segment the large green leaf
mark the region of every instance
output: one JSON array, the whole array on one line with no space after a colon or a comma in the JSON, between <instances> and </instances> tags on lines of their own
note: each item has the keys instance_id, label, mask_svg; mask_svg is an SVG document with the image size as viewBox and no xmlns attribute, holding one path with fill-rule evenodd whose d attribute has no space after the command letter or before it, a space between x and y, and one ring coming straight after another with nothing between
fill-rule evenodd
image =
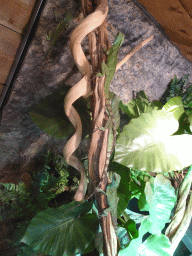
<instances>
[{"instance_id":1,"label":"large green leaf","mask_svg":"<svg viewBox=\"0 0 192 256\"><path fill-rule=\"evenodd\" d=\"M98 220L96 216L92 214L87 214L81 217L80 218L80 214L90 211L92 207L92 203L87 202L81 203L73 201L72 203L66 204L58 208L50 208L37 214L32 220L29 225L25 234L21 241L21 242L25 243L30 246L35 250L43 253L47 255L60 256L67 255L73 255L76 253L83 252L87 248L94 238L98 227Z\"/></svg>"},{"instance_id":2,"label":"large green leaf","mask_svg":"<svg viewBox=\"0 0 192 256\"><path fill-rule=\"evenodd\" d=\"M152 196L151 194L151 190L149 189L148 188L146 192L145 190L146 198L150 206L149 209L150 216L149 219L153 225L152 225L150 230L149 231L150 233L155 234L161 233L161 231L169 220L170 219L171 211L174 207L177 198L175 194L175 190L172 186L170 181L161 174L159 174L155 177L154 182L154 191ZM151 186L149 182L146 183L150 188Z\"/></svg>"},{"instance_id":3,"label":"large green leaf","mask_svg":"<svg viewBox=\"0 0 192 256\"><path fill-rule=\"evenodd\" d=\"M66 138L74 133L74 128L73 126L65 114L63 104L64 106L64 98L70 88L71 87L65 87L49 95L42 100L36 105L32 107L30 112L30 116L33 122L43 131L55 138L60 139ZM83 136L87 135L88 133L90 122L90 116L86 110L86 105L84 100L80 98L74 105L81 118L83 125Z\"/></svg>"},{"instance_id":4,"label":"large green leaf","mask_svg":"<svg viewBox=\"0 0 192 256\"><path fill-rule=\"evenodd\" d=\"M163 110L154 110L150 113L143 113L137 118L131 120L129 124L125 126L122 132L118 138L116 144L114 161L115 161L125 166L147 171L152 172L165 172L182 169L192 164L192 152L189 150L192 144L192 136L188 134L171 136L171 135L178 130L179 122L175 119L173 114L167 113Z\"/></svg>"},{"instance_id":5,"label":"large green leaf","mask_svg":"<svg viewBox=\"0 0 192 256\"><path fill-rule=\"evenodd\" d=\"M174 207L177 198L175 194L174 189L171 185L170 181L163 176L162 174L158 174L154 180L154 192L149 181L146 184L146 188L145 190L146 198L149 204L149 214L150 212L149 218L142 220L141 225L139 229L139 236L135 239L131 240L129 246L120 252L120 256L128 255L133 256L142 256L155 255L162 256L166 255L167 256L171 255L170 248L170 244L169 240L166 236L161 234L162 229L164 228L165 224L169 220L172 208ZM155 235L148 236L148 239L142 243L143 236L148 232ZM125 212L131 217L130 210ZM134 219L134 213L133 216Z\"/></svg>"},{"instance_id":6,"label":"large green leaf","mask_svg":"<svg viewBox=\"0 0 192 256\"><path fill-rule=\"evenodd\" d=\"M129 184L131 180L130 173L130 169L126 167L115 162L111 162L109 167L110 171L112 171L118 173L121 177L120 184L117 190L118 196L119 198L117 212L117 214L118 218L121 214L126 208L130 199L131 199L131 191L129 186L127 185Z\"/></svg>"}]
</instances>

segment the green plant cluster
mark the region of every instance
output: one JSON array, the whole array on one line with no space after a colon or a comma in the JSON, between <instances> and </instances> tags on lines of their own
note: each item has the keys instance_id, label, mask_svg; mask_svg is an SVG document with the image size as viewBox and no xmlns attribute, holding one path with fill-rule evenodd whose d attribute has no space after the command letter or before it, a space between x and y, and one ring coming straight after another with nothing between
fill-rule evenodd
<instances>
[{"instance_id":1,"label":"green plant cluster","mask_svg":"<svg viewBox=\"0 0 192 256\"><path fill-rule=\"evenodd\" d=\"M37 173L32 173L33 184L35 192L35 191L39 191L37 197L37 201L39 196L39 201L42 202L45 200L50 200L55 197L59 194L66 190L66 188L68 184L68 179L69 173L67 170L67 165L62 157L58 155L55 155L51 154L50 149L45 156L44 163L43 171L41 171Z\"/></svg>"},{"instance_id":2,"label":"green plant cluster","mask_svg":"<svg viewBox=\"0 0 192 256\"><path fill-rule=\"evenodd\" d=\"M166 101L170 100L173 97L180 96L182 99L183 106L185 111L181 117L179 121L180 125L180 129L178 130L176 134L181 134L186 133L190 134L192 129L192 84L188 84L187 86L189 74L187 74L185 75L179 79L178 79L176 75L174 77L171 81L169 86L169 90L168 93L169 93L168 97L166 97ZM166 95L166 91L165 94Z\"/></svg>"},{"instance_id":3,"label":"green plant cluster","mask_svg":"<svg viewBox=\"0 0 192 256\"><path fill-rule=\"evenodd\" d=\"M8 204L11 203L14 205L16 200L19 199L21 201L23 200L26 194L26 187L23 181L18 184L8 183L0 183L0 195L1 207L3 207Z\"/></svg>"},{"instance_id":4,"label":"green plant cluster","mask_svg":"<svg viewBox=\"0 0 192 256\"><path fill-rule=\"evenodd\" d=\"M148 98L147 97L144 92L145 91L141 91L136 94L136 98L132 100L129 101L129 103L125 104L121 101L120 102L120 106L121 110L125 113L132 119L132 118L136 118L140 116L143 113L151 112L153 110L157 110L161 109L163 105L162 104L160 101L154 100L153 102L149 102Z\"/></svg>"},{"instance_id":5,"label":"green plant cluster","mask_svg":"<svg viewBox=\"0 0 192 256\"><path fill-rule=\"evenodd\" d=\"M42 160L44 162L43 167L40 171L34 170L31 174L32 182L29 186L25 186L24 181L17 184L7 183L1 183L0 200L2 204L2 208L9 206L11 206L13 210L13 216L16 217L16 212L18 216L26 215L26 209L27 212L36 213L41 210L45 209L49 207L49 202L53 199L59 194L65 191L68 185L68 179L69 173L67 170L67 165L61 156L52 154L49 150ZM53 205L57 203L54 201Z\"/></svg>"},{"instance_id":6,"label":"green plant cluster","mask_svg":"<svg viewBox=\"0 0 192 256\"><path fill-rule=\"evenodd\" d=\"M189 74L187 74L185 75L179 79L178 79L176 75L175 75L170 84L169 96L166 99L166 101L168 101L172 98L178 96L180 96L182 99L183 105L185 110L187 114L190 114L192 111L192 85L190 84L187 86Z\"/></svg>"},{"instance_id":7,"label":"green plant cluster","mask_svg":"<svg viewBox=\"0 0 192 256\"><path fill-rule=\"evenodd\" d=\"M18 219L22 222L16 227L16 232L13 236L15 237L11 244L17 247L17 251L18 255L24 255L27 252L34 251L26 246L22 246L18 240L21 239L24 233L23 232L27 227L31 218L35 216L39 212L48 208L58 206L57 201L57 196L63 192L68 188L68 176L69 178L68 166L65 162L61 156L53 154L49 151L45 155L41 157L41 168L30 173L32 181L27 187L24 182L19 182L18 184L8 183L0 183L0 196L1 206L0 210L1 222L9 218ZM21 252L24 250L23 254Z\"/></svg>"},{"instance_id":8,"label":"green plant cluster","mask_svg":"<svg viewBox=\"0 0 192 256\"><path fill-rule=\"evenodd\" d=\"M175 205L177 198L175 189L167 178L167 173L189 167L192 163L191 154L188 150L192 143L192 138L190 114L191 114L190 103L190 89L186 89L187 95L185 98L182 86L186 80L176 80L176 76L173 82L168 100L165 104L156 100L151 103L143 92L139 92L135 99L126 104L120 103L120 109L132 120L124 126L117 139L113 161L109 164L110 171L115 172L121 177L120 184L117 190L119 200L117 210L118 227L116 231L119 242L118 255L122 256L126 255L130 255L134 256L139 255L148 256L148 253L161 256L167 255L168 256L172 255L170 240L162 232L166 224L170 221L171 212ZM34 249L47 255L60 256L91 252L95 247L102 254L102 235L99 224L99 217L97 211L97 207L94 202L73 202L65 204L58 207L46 208L35 215L30 222L25 233L20 241ZM61 182L50 176L49 167L46 163L44 167L44 175L36 176L37 180L36 183L40 191L50 200L52 197L51 191L56 193L64 188L58 184ZM138 206L141 211L148 211L148 215L137 214L127 209L128 202L135 197L138 199ZM45 131L53 135L55 134L54 128L50 125ZM37 124L42 130L43 128L39 118ZM150 234L144 241L143 238L147 233ZM156 178L150 175L151 172L156 174ZM54 124L57 121L54 115ZM139 230L136 224L140 224ZM40 111L41 106L37 107Z\"/></svg>"}]
</instances>

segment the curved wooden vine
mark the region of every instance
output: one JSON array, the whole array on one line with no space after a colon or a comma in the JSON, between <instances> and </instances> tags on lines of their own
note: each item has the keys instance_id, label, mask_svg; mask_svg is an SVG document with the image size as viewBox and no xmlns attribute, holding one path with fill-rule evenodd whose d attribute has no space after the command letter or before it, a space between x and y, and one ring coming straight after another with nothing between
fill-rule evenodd
<instances>
[{"instance_id":1,"label":"curved wooden vine","mask_svg":"<svg viewBox=\"0 0 192 256\"><path fill-rule=\"evenodd\" d=\"M91 93L91 87L90 83L91 75L91 70L90 65L82 49L81 44L82 40L92 31L101 25L105 21L108 12L108 8L107 1L102 1L102 2L95 11L95 12L86 17L85 19L73 32L70 39L70 45L74 60L80 72L83 77L77 84L72 87L66 96L64 102L64 109L66 114L76 130L74 134L70 139L65 146L63 150L63 154L66 162L70 165L77 169L81 174L81 178L80 183L75 195L74 200L79 201L83 200L86 192L87 186L87 180L86 173L85 169L83 165L77 157L73 155L74 152L78 147L80 143L82 134L82 125L80 117L75 109L72 104L80 97L88 97Z\"/></svg>"},{"instance_id":2,"label":"curved wooden vine","mask_svg":"<svg viewBox=\"0 0 192 256\"><path fill-rule=\"evenodd\" d=\"M91 32L100 26L105 20L107 16L108 10L108 5L107 0L103 0L102 2L93 13L86 17L85 19L73 32L70 39L70 45L73 57L76 64L83 78L75 85L71 88L65 98L64 103L64 109L67 116L75 128L75 133L70 139L65 146L63 150L63 154L66 162L72 166L76 169L81 173L81 177L78 189L75 195L74 200L79 201L83 201L87 188L87 181L86 172L84 166L81 162L77 157L73 155L74 152L78 147L80 143L82 134L82 125L81 120L77 112L73 106L73 104L78 98L83 97L87 98L92 93L90 79L91 81L91 70L90 65L82 49L81 44L82 40ZM122 61L117 64L116 72L135 52L140 50L143 46L153 39L154 36L152 35L137 45L132 51L128 53Z\"/></svg>"}]
</instances>

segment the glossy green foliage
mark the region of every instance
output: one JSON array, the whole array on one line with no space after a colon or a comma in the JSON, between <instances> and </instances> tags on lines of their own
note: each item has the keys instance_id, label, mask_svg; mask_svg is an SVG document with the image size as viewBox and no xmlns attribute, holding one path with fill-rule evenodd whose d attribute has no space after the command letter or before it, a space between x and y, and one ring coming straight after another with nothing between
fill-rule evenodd
<instances>
[{"instance_id":1,"label":"glossy green foliage","mask_svg":"<svg viewBox=\"0 0 192 256\"><path fill-rule=\"evenodd\" d=\"M35 252L32 248L27 245L23 243L20 243L20 241L25 233L26 230L28 225L29 225L29 221L23 221L18 224L15 229L11 241L12 239L12 244L13 244L15 248L15 252L17 256L39 256L39 253Z\"/></svg>"},{"instance_id":2,"label":"glossy green foliage","mask_svg":"<svg viewBox=\"0 0 192 256\"><path fill-rule=\"evenodd\" d=\"M92 214L86 214L92 207L92 203L87 202L81 203L73 201L71 203L63 205L60 207L55 209L53 208L48 209L39 213L34 217L30 223L24 236L21 241L22 242L33 247L34 250L41 252L47 255L59 256L68 255L73 255L77 253L82 252L88 247L93 240L99 224L98 220L96 216Z\"/></svg>"},{"instance_id":3,"label":"glossy green foliage","mask_svg":"<svg viewBox=\"0 0 192 256\"><path fill-rule=\"evenodd\" d=\"M175 74L174 78L171 80L170 85L169 91L169 95L170 96L166 97L166 101L168 101L172 98L177 96L181 96L183 92L185 86L186 86L189 74L188 74L186 75L185 75L180 79L179 80Z\"/></svg>"},{"instance_id":4,"label":"glossy green foliage","mask_svg":"<svg viewBox=\"0 0 192 256\"><path fill-rule=\"evenodd\" d=\"M26 194L25 193L26 191L25 186L23 182L22 182L18 184L8 183L1 183L2 187L3 185L5 189L6 187L6 191L7 190L11 192L15 192L19 194L20 195Z\"/></svg>"},{"instance_id":5,"label":"glossy green foliage","mask_svg":"<svg viewBox=\"0 0 192 256\"><path fill-rule=\"evenodd\" d=\"M136 227L136 224L134 220L130 219L129 218L126 222L122 223L121 222L121 226L125 228L128 234L129 234L130 240L137 238L139 235L139 233Z\"/></svg>"},{"instance_id":6,"label":"glossy green foliage","mask_svg":"<svg viewBox=\"0 0 192 256\"><path fill-rule=\"evenodd\" d=\"M112 215L112 219L114 227L117 228L117 211L118 203L119 199L117 194L117 190L119 186L121 178L117 173L113 173L112 178L112 179L111 183L109 183L106 189L107 200L109 207L104 211L105 213L109 211L110 211Z\"/></svg>"},{"instance_id":7,"label":"glossy green foliage","mask_svg":"<svg viewBox=\"0 0 192 256\"><path fill-rule=\"evenodd\" d=\"M62 157L53 153L52 154L49 149L47 153L39 158L38 167L34 169L34 171L30 173L31 177L31 183L26 186L23 182L17 184L7 183L2 183L0 186L0 202L1 200L0 214L1 220L4 221L9 218L20 219L19 224L15 228L13 234L9 234L7 238L9 240L10 248L13 247L18 256L27 255L33 256L37 255L32 248L27 245L20 242L29 223L29 222L37 213L50 207L57 207L60 203L60 198L58 201L58 195L68 189L68 166ZM63 200L66 200L65 196Z\"/></svg>"},{"instance_id":8,"label":"glossy green foliage","mask_svg":"<svg viewBox=\"0 0 192 256\"><path fill-rule=\"evenodd\" d=\"M174 207L176 201L176 197L174 189L171 185L170 181L166 179L162 174L158 174L154 180L154 189L146 188L145 194L148 202L150 206L149 209L149 218L145 219L141 221L141 225L139 229L139 236L136 238L131 240L130 244L124 249L119 252L119 256L129 255L134 256L148 255L169 256L171 255L170 247L171 245L168 238L165 235L161 234L161 231L169 220L172 208ZM143 236L148 232L152 234L142 243ZM147 186L150 186L149 182Z\"/></svg>"},{"instance_id":9,"label":"glossy green foliage","mask_svg":"<svg viewBox=\"0 0 192 256\"><path fill-rule=\"evenodd\" d=\"M138 206L141 212L142 211L148 211L149 207L148 203L147 203L144 191L145 189L145 185L147 181L152 181L154 178L147 173L147 172L130 168L131 169L131 173L132 181L130 184L131 191L132 195L132 199L134 197L138 199Z\"/></svg>"},{"instance_id":10,"label":"glossy green foliage","mask_svg":"<svg viewBox=\"0 0 192 256\"><path fill-rule=\"evenodd\" d=\"M172 98L178 96L179 96L183 99L182 100L184 106L185 112L189 115L191 112L192 114L192 86L191 84L187 85L188 81L189 74L187 74L185 75L179 79L178 79L176 75L174 77L171 81L170 84L169 92L169 96L167 98L166 96L166 101L168 101Z\"/></svg>"},{"instance_id":11,"label":"glossy green foliage","mask_svg":"<svg viewBox=\"0 0 192 256\"><path fill-rule=\"evenodd\" d=\"M126 208L124 212L123 211L122 215L127 222L130 218L131 219L137 224L140 224L143 220L148 219L149 215L145 215L138 213L132 211Z\"/></svg>"},{"instance_id":12,"label":"glossy green foliage","mask_svg":"<svg viewBox=\"0 0 192 256\"><path fill-rule=\"evenodd\" d=\"M125 104L121 101L120 100L120 105L119 105L123 112L127 114L130 118L135 118L139 117L142 113L149 113L153 110L157 110L162 108L163 105L158 101L156 100L152 102L154 103L149 102L148 98L147 97L144 92L145 91L141 91L136 94L136 99L129 101L129 103Z\"/></svg>"},{"instance_id":13,"label":"glossy green foliage","mask_svg":"<svg viewBox=\"0 0 192 256\"><path fill-rule=\"evenodd\" d=\"M132 118L131 122L125 126L117 141L114 160L110 165L110 171L118 173L121 177L120 183L117 189L117 196L119 199L117 206L117 217L119 226L116 230L121 249L118 255L146 256L151 255L167 256L171 255L169 239L160 233L168 221L169 223L171 211L175 205L176 199L174 189L169 182L163 175L159 174L154 178L150 176L147 172L165 172L182 169L192 164L191 156L189 150L192 140L189 123L192 120L187 115L188 128L183 128L182 132L180 131L184 115L184 109L181 97L172 98L163 106L160 102L156 101L150 103L143 91L137 94L136 99L127 104L120 103L122 110ZM97 209L92 207L90 203L86 202L82 203L72 202L73 203L63 205L58 208L49 208L40 212L34 217L29 225L25 234L21 241L35 250L48 255L73 255L76 253L82 253L91 252L95 246L101 254L103 242L101 232L98 232L98 220L100 217ZM61 184L57 178L49 175L52 168L48 163L49 158L47 155L47 162L44 166L44 175L36 175L39 191L49 200L65 189L65 182L68 176L65 176L62 167L59 172ZM62 139L73 132L73 127L69 125L67 133L63 134L57 122L52 125L43 128L46 133L49 129L52 136L58 136L53 134L59 133ZM134 197L138 198L138 206L141 211L149 211L149 215L147 216L137 214L126 209L129 200ZM41 119L40 115L50 103L44 102L38 110L39 120ZM148 231L151 235L143 242L143 237ZM64 93L60 101L60 106L63 110L63 103ZM138 231L136 228L136 223L142 223ZM58 95L55 94L55 102L58 101ZM60 117L63 121L63 112ZM38 199L40 203L44 201ZM112 189L115 186L111 184Z\"/></svg>"},{"instance_id":14,"label":"glossy green foliage","mask_svg":"<svg viewBox=\"0 0 192 256\"><path fill-rule=\"evenodd\" d=\"M183 111L183 107L180 103L180 99L177 97L172 99L166 104L162 110L154 110L142 114L137 118L132 119L129 124L125 126L122 132L118 138L116 144L114 161L126 166L141 170L152 172L167 172L173 170L179 170L192 164L190 153L188 150L192 142L192 136L186 134L178 136L171 136L178 130L179 126L178 120Z\"/></svg>"},{"instance_id":15,"label":"glossy green foliage","mask_svg":"<svg viewBox=\"0 0 192 256\"><path fill-rule=\"evenodd\" d=\"M128 168L116 162L112 162L109 167L110 167L110 171L112 171L118 173L121 177L120 183L118 188L117 191L118 199L119 197L117 212L117 217L120 217L123 212L127 207L128 203L131 199L135 197L138 199L139 209L144 211L148 210L148 204L147 204L144 191L146 182L150 180L151 180L155 179L147 173L143 171L139 170L136 170L132 168Z\"/></svg>"},{"instance_id":16,"label":"glossy green foliage","mask_svg":"<svg viewBox=\"0 0 192 256\"><path fill-rule=\"evenodd\" d=\"M190 84L187 85L188 81L189 74L188 74L186 75L185 75L179 79L178 79L176 75L174 77L171 81L168 87L168 88L164 94L167 95L166 100L162 100L164 103L174 97L179 96L181 97L183 105L185 112L179 121L180 125L179 124L179 129L176 134L192 134L192 117L191 119L192 113L192 85Z\"/></svg>"},{"instance_id":17,"label":"glossy green foliage","mask_svg":"<svg viewBox=\"0 0 192 256\"><path fill-rule=\"evenodd\" d=\"M62 157L54 154L48 151L46 155L42 156L41 160L41 164L38 169L31 172L31 183L27 186L22 182L17 184L7 183L2 183L0 191L0 199L2 203L1 207L1 212L5 211L6 209L10 209L11 211L10 217L22 216L27 219L33 216L38 212L49 207L50 202L52 199L52 204L56 206L57 204L55 199L57 195L65 191L68 185L68 178L69 174L67 169L67 165Z\"/></svg>"},{"instance_id":18,"label":"glossy green foliage","mask_svg":"<svg viewBox=\"0 0 192 256\"><path fill-rule=\"evenodd\" d=\"M169 222L172 208L173 209L177 199L174 187L172 187L171 182L162 175L158 174L155 178L154 181L153 188L149 182L146 183L145 192L146 198L149 205L149 211L150 215L149 220L153 224L151 227L149 232L153 234L157 234L161 232L165 225L165 223Z\"/></svg>"},{"instance_id":19,"label":"glossy green foliage","mask_svg":"<svg viewBox=\"0 0 192 256\"><path fill-rule=\"evenodd\" d=\"M155 254L159 256L172 256L172 254L170 250L170 242L168 238L165 235L161 234L157 234L155 235L151 235L140 247L138 251L138 255L141 256L154 256Z\"/></svg>"},{"instance_id":20,"label":"glossy green foliage","mask_svg":"<svg viewBox=\"0 0 192 256\"><path fill-rule=\"evenodd\" d=\"M109 167L109 170L118 173L121 177L121 178L119 186L117 190L119 201L118 200L117 216L119 217L121 214L126 208L128 203L132 196L130 187L129 185L131 181L130 169L126 167L115 162L112 162Z\"/></svg>"},{"instance_id":21,"label":"glossy green foliage","mask_svg":"<svg viewBox=\"0 0 192 256\"><path fill-rule=\"evenodd\" d=\"M35 225L30 224L27 232L24 237L21 241L32 247L33 249L38 250L46 254L51 253L51 255L59 255L61 246L63 251L64 249L61 245L61 241L63 241L65 245L70 247L70 244L73 244L73 250L81 251L81 250L85 253L87 250L90 251L94 249L93 236L91 242L86 236L84 240L86 244L86 248L82 249L81 244L77 243L76 242L75 247L73 239L77 241L77 236L80 236L78 232L83 232L82 237L89 229L93 223L98 221L98 215L92 216L90 222L87 219L88 215L83 215L85 218L85 222L79 224L81 213L77 214L73 212L78 210L76 209L82 205L81 210L85 213L92 208L86 209L86 205L80 204L74 201L74 208L72 207L72 203L64 206L67 208L62 208L62 215L54 210L61 209L61 207L48 212L46 211L41 212L41 215L36 215L31 222ZM138 237L138 233L134 221L128 219L117 229L117 233L122 249L125 248L130 241ZM124 195L124 193L130 193L128 184L132 182L130 178L129 183L127 179L122 181L122 186L117 188L119 189L118 194ZM125 177L126 178L126 174L132 172L127 168L116 163L115 162L113 167L118 169L118 173L121 173L121 177ZM134 170L132 175L127 175L128 177L141 177L141 180L145 178L145 175L141 172ZM56 235L57 233L59 238L52 247L53 241L51 235L52 233ZM63 231L65 225L66 230L70 230L70 234L60 237L59 232L65 233L67 232ZM40 226L44 228L45 224L45 232L41 233L42 241L39 237L39 231L38 231ZM95 230L95 243L98 239L99 233ZM59 230L54 224L57 219L57 224L61 222L61 227L59 224ZM130 198L129 194L122 199ZM67 220L70 215L71 217L70 221ZM71 255L68 251L65 255ZM41 224L42 219L43 219L43 223ZM119 198L119 202L122 200ZM127 205L128 201L127 199L126 203ZM73 214L75 215L73 220ZM37 238L35 234L38 234ZM47 236L50 239L46 239ZM87 247L87 242L89 244ZM42 238L45 236L45 239ZM99 242L102 244L102 241ZM110 168L112 169L111 165Z\"/></svg>"},{"instance_id":22,"label":"glossy green foliage","mask_svg":"<svg viewBox=\"0 0 192 256\"><path fill-rule=\"evenodd\" d=\"M190 119L191 114L188 116L185 111L181 116L179 120L179 129L173 134L175 135L188 134L192 134L190 127L191 127L191 117Z\"/></svg>"},{"instance_id":23,"label":"glossy green foliage","mask_svg":"<svg viewBox=\"0 0 192 256\"><path fill-rule=\"evenodd\" d=\"M26 189L25 183L21 182L17 184L9 183L0 183L0 198L1 204L0 213L0 221L4 219L3 218L2 216L5 211L9 209L10 210L11 210L9 214L12 216L12 214L16 215L20 213L20 211L19 207L22 203L22 202L26 200L26 199L29 195L29 193Z\"/></svg>"},{"instance_id":24,"label":"glossy green foliage","mask_svg":"<svg viewBox=\"0 0 192 256\"><path fill-rule=\"evenodd\" d=\"M34 185L36 191L38 191L44 195L44 200L49 200L64 191L65 191L65 189L68 184L68 179L69 173L67 170L68 165L67 165L62 156L56 155L52 153L51 153L49 149L48 151L44 158L44 164L42 170L42 171L33 173L33 187Z\"/></svg>"},{"instance_id":25,"label":"glossy green foliage","mask_svg":"<svg viewBox=\"0 0 192 256\"><path fill-rule=\"evenodd\" d=\"M68 179L69 173L67 169L67 165L64 160L63 157L54 154L49 151L48 151L46 155L42 157L42 163L43 163L41 167L38 171L36 170L35 170L31 173L32 177L32 183L30 187L29 186L30 197L32 201L30 205L27 207L33 211L37 208L38 212L44 209L48 208L51 200L54 205L57 206L57 203L55 199L57 195L61 193L66 190L68 183Z\"/></svg>"},{"instance_id":26,"label":"glossy green foliage","mask_svg":"<svg viewBox=\"0 0 192 256\"><path fill-rule=\"evenodd\" d=\"M25 246L21 246L18 253L17 252L17 256L39 256L39 253L34 251L31 247L24 245Z\"/></svg>"},{"instance_id":27,"label":"glossy green foliage","mask_svg":"<svg viewBox=\"0 0 192 256\"><path fill-rule=\"evenodd\" d=\"M179 120L183 113L184 113L184 109L183 104L181 98L182 97L173 97L175 98L171 98L162 108L162 110L164 110L166 114L173 115L176 120Z\"/></svg>"},{"instance_id":28,"label":"glossy green foliage","mask_svg":"<svg viewBox=\"0 0 192 256\"><path fill-rule=\"evenodd\" d=\"M64 100L65 96L70 88L71 87L65 87L55 92L41 100L37 105L33 106L30 112L30 116L32 120L38 127L40 129L51 136L58 139L62 139L67 138L73 134L75 130L68 118L65 114L64 109ZM89 131L90 125L90 116L86 109L86 105L85 101L81 98L73 104L79 114L81 118L83 127L83 136L87 135Z\"/></svg>"}]
</instances>

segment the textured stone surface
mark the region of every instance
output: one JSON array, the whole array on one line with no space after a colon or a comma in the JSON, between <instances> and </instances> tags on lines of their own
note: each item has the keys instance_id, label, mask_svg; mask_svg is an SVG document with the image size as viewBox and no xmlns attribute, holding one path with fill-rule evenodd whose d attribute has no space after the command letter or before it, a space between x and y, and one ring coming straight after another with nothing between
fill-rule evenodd
<instances>
[{"instance_id":1,"label":"textured stone surface","mask_svg":"<svg viewBox=\"0 0 192 256\"><path fill-rule=\"evenodd\" d=\"M69 37L72 30L82 18L77 5L77 1L54 1L48 0L43 12L34 38L29 48L18 76L15 81L11 95L3 113L0 129L0 170L3 170L6 164L22 162L24 165L53 145L57 153L62 154L62 150L65 142L62 140L57 140L44 133L35 126L31 120L29 114L30 107L35 104L61 86L68 85L73 85L79 80L80 76L74 64L69 47ZM122 59L125 54L140 42L154 33L155 38L132 57L128 61L117 73L112 83L112 88L121 98L125 102L132 98L132 91L136 91L144 90L149 99L152 100L160 98L172 78L176 73L179 78L185 74L190 73L189 81L192 82L192 68L191 63L181 55L177 47L173 45L163 33L159 29L154 22L131 1L125 0L109 0L108 29L112 40L118 31L125 33L125 40L119 54L119 59ZM46 33L56 27L57 23L54 20L53 10L57 10L62 17L67 11L71 11L75 17L68 31L63 32L61 42L54 49L55 56L46 61L45 59L48 48L48 42L46 39Z\"/></svg>"}]
</instances>

